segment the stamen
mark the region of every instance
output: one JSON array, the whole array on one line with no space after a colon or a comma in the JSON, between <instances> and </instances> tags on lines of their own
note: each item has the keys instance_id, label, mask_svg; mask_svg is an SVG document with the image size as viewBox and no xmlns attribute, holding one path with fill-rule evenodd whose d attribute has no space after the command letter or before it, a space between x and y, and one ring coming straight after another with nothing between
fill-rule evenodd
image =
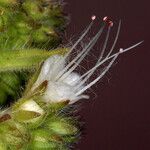
<instances>
[{"instance_id":1,"label":"stamen","mask_svg":"<svg viewBox=\"0 0 150 150\"><path fill-rule=\"evenodd\" d=\"M96 65L84 74L78 79L82 81L76 86L75 90L79 88L91 77L96 70L95 70L103 64L110 59L114 57L108 58L107 57L101 61L100 61L99 60L97 61ZM83 80L80 79L84 78ZM120 53L118 52L117 54ZM114 56L115 57L115 56ZM85 77L85 78L84 78Z\"/></svg>"},{"instance_id":2,"label":"stamen","mask_svg":"<svg viewBox=\"0 0 150 150\"><path fill-rule=\"evenodd\" d=\"M123 53L132 49L143 43L145 41L142 41L138 43L133 45L134 46L131 46L123 50Z\"/></svg>"},{"instance_id":3,"label":"stamen","mask_svg":"<svg viewBox=\"0 0 150 150\"><path fill-rule=\"evenodd\" d=\"M121 26L121 22L120 20L118 28L114 42L109 52L106 57L109 57L112 52L114 49L118 39L120 31Z\"/></svg>"},{"instance_id":4,"label":"stamen","mask_svg":"<svg viewBox=\"0 0 150 150\"><path fill-rule=\"evenodd\" d=\"M107 23L108 25L108 26L112 27L113 25L113 21L108 17L106 15L103 19L103 21Z\"/></svg>"},{"instance_id":5,"label":"stamen","mask_svg":"<svg viewBox=\"0 0 150 150\"><path fill-rule=\"evenodd\" d=\"M103 21L106 21L108 18L106 15L103 19Z\"/></svg>"},{"instance_id":6,"label":"stamen","mask_svg":"<svg viewBox=\"0 0 150 150\"><path fill-rule=\"evenodd\" d=\"M99 67L101 65L108 60L106 58L108 58L113 50L117 42L120 30L121 25L121 21L120 20L117 32L116 37L113 44L111 49L109 53L107 55L105 59L104 60L104 61L100 62L102 63L99 63L101 60L106 47L109 36L109 31L110 33L109 29L110 31L110 26L106 37L106 40L105 40L101 55L100 55L99 59L96 64L95 66L97 66L97 63ZM97 68L94 68L96 69L92 69L94 70L89 72L91 73L86 73L80 77L82 77L82 78L87 75L87 77L80 83L78 87L80 87L82 85L90 78ZM103 20L106 20L105 16Z\"/></svg>"},{"instance_id":7,"label":"stamen","mask_svg":"<svg viewBox=\"0 0 150 150\"><path fill-rule=\"evenodd\" d=\"M109 37L110 33L111 26L109 26L106 36L106 39L105 39L103 47L98 61L99 63L103 57L104 53L106 49Z\"/></svg>"},{"instance_id":8,"label":"stamen","mask_svg":"<svg viewBox=\"0 0 150 150\"><path fill-rule=\"evenodd\" d=\"M116 34L117 38L116 37L113 45L110 51L110 54L108 55L107 54L106 59L105 57L104 61L100 62L104 54L108 41L110 33L111 26L109 26L106 36L106 38L103 46L102 51L97 62L95 66L101 66L100 65L107 61L107 56L109 56L111 53L111 50L112 52L117 41L120 29L120 22L119 25L117 32L117 36ZM94 71L90 71L90 72L86 74L85 72L84 76L83 74L80 79L84 77L85 76L87 77L83 79L85 80L82 80L78 86L77 85L76 89L80 88L80 86L82 86L93 74L97 68L97 67L94 69L92 70ZM106 17L105 16L103 20L106 20L108 18Z\"/></svg>"},{"instance_id":9,"label":"stamen","mask_svg":"<svg viewBox=\"0 0 150 150\"><path fill-rule=\"evenodd\" d=\"M116 36L114 42L110 51L107 55L106 57L104 60L105 61L100 62L102 58L105 51L106 47L110 32L110 27L109 27L106 37L102 51L98 61L97 62L94 68L93 67L91 71L86 73L80 77L80 80L84 77L86 76L86 78L80 82L80 84L75 88L77 89L81 87L93 74L97 68L96 66L98 65L99 66L106 62L107 60L108 59L105 59L109 57L113 50L117 42L120 30L121 25L121 21L120 20L119 24ZM105 18L105 16L103 20L107 19Z\"/></svg>"},{"instance_id":10,"label":"stamen","mask_svg":"<svg viewBox=\"0 0 150 150\"><path fill-rule=\"evenodd\" d=\"M119 52L122 53L124 52L123 48L120 48Z\"/></svg>"},{"instance_id":11,"label":"stamen","mask_svg":"<svg viewBox=\"0 0 150 150\"><path fill-rule=\"evenodd\" d=\"M97 17L93 15L92 18L91 16L92 21L89 25L85 31L77 41L73 46L69 52L69 55L73 49L79 44L89 31L91 28L93 24L93 22L96 18ZM67 55L68 57L68 54Z\"/></svg>"},{"instance_id":12,"label":"stamen","mask_svg":"<svg viewBox=\"0 0 150 150\"><path fill-rule=\"evenodd\" d=\"M96 18L94 19L94 17L92 17L93 18L92 21L87 28L84 33L81 35L81 37L76 41L76 43L74 44L68 53L64 56L64 61L75 48L77 46L87 34L91 28L93 24L93 22ZM65 69L62 71L56 76L55 80L57 80L67 70ZM96 16L95 16L96 17ZM94 19L94 20L93 20Z\"/></svg>"},{"instance_id":13,"label":"stamen","mask_svg":"<svg viewBox=\"0 0 150 150\"><path fill-rule=\"evenodd\" d=\"M71 67L69 71L64 74L60 79L61 80L67 77L80 63L92 48L94 46L98 39L101 35L104 28L104 26L102 26L98 33L94 36L87 46L74 58L68 65L65 70L67 70L71 65L75 63L76 60L78 60L75 65ZM77 59L80 58L79 60Z\"/></svg>"},{"instance_id":14,"label":"stamen","mask_svg":"<svg viewBox=\"0 0 150 150\"><path fill-rule=\"evenodd\" d=\"M82 80L78 86L76 86L75 90L77 90L79 88L88 80L98 67L99 67L104 63L110 59L115 57L121 53L123 53L131 49L136 47L142 43L143 41L140 42L130 47L125 49L121 48L120 48L119 52L116 53L108 57L107 57L100 62L98 63L96 63L96 65L84 74L79 78L79 82L83 77L85 79L83 80Z\"/></svg>"},{"instance_id":15,"label":"stamen","mask_svg":"<svg viewBox=\"0 0 150 150\"><path fill-rule=\"evenodd\" d=\"M90 18L94 21L96 18L96 16L94 15Z\"/></svg>"},{"instance_id":16,"label":"stamen","mask_svg":"<svg viewBox=\"0 0 150 150\"><path fill-rule=\"evenodd\" d=\"M81 90L76 93L76 97L77 96L81 94L88 89L97 82L105 75L112 65L117 58L120 53L118 53L112 60L103 72L94 80L86 86L81 89Z\"/></svg>"}]
</instances>

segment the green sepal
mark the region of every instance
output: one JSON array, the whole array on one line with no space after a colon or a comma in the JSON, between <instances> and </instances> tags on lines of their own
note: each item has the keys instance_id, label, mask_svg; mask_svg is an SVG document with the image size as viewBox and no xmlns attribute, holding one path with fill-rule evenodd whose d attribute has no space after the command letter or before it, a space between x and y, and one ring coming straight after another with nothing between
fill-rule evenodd
<instances>
[{"instance_id":1,"label":"green sepal","mask_svg":"<svg viewBox=\"0 0 150 150\"><path fill-rule=\"evenodd\" d=\"M81 135L78 134L74 135L70 135L62 136L64 142L67 143L71 143L69 144L74 143L75 143L79 140L80 136Z\"/></svg>"},{"instance_id":2,"label":"green sepal","mask_svg":"<svg viewBox=\"0 0 150 150\"><path fill-rule=\"evenodd\" d=\"M76 125L74 125L66 118L67 119L59 117L53 117L55 118L51 118L47 123L46 121L46 125L50 130L59 135L65 135L63 136L68 135L76 135L78 131L78 129L74 126Z\"/></svg>"},{"instance_id":3,"label":"green sepal","mask_svg":"<svg viewBox=\"0 0 150 150\"><path fill-rule=\"evenodd\" d=\"M48 112L52 115L57 113L63 109L65 109L66 105L67 107L70 101L68 100L64 101L55 103L51 103L47 104L47 108Z\"/></svg>"},{"instance_id":4,"label":"green sepal","mask_svg":"<svg viewBox=\"0 0 150 150\"><path fill-rule=\"evenodd\" d=\"M31 89L38 78L39 74L40 74L43 63L41 63L41 64L31 76L29 79L29 80L26 85L23 95L23 97L27 97L31 95L32 92Z\"/></svg>"},{"instance_id":5,"label":"green sepal","mask_svg":"<svg viewBox=\"0 0 150 150\"><path fill-rule=\"evenodd\" d=\"M34 98L42 96L46 89L48 84L48 81L46 80L43 82L36 88L32 91L31 92L32 84L30 88L28 86L27 89L25 91L24 95L25 97L29 97Z\"/></svg>"},{"instance_id":6,"label":"green sepal","mask_svg":"<svg viewBox=\"0 0 150 150\"><path fill-rule=\"evenodd\" d=\"M34 149L39 150L44 150L42 149L47 150L66 150L65 145L64 147L63 142L61 138L62 137L53 137L56 136L49 131L45 129L39 129L32 131L31 136L32 134L32 137L31 142L29 147L31 148L29 149L36 150Z\"/></svg>"},{"instance_id":7,"label":"green sepal","mask_svg":"<svg viewBox=\"0 0 150 150\"><path fill-rule=\"evenodd\" d=\"M13 112L13 118L19 122L23 122L31 120L41 116L41 114L37 112L31 111L21 110L17 110L19 111Z\"/></svg>"}]
</instances>

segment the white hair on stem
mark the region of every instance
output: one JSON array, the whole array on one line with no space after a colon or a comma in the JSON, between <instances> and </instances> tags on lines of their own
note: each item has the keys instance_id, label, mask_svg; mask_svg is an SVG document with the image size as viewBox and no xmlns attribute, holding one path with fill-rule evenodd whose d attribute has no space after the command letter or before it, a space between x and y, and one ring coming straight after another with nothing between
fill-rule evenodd
<instances>
[{"instance_id":1,"label":"white hair on stem","mask_svg":"<svg viewBox=\"0 0 150 150\"><path fill-rule=\"evenodd\" d=\"M112 54L113 51L117 42L119 36L121 24L121 20L119 23L116 35L113 43L108 53L106 55L105 52L107 48L107 47L111 29L112 25L113 27L113 23L108 17L104 17L102 26L96 35L90 40L88 44L83 47L81 52L77 54L77 56L72 59L66 66L66 63L67 59L70 55L82 42L84 38L89 32L93 24L93 22L96 18L96 16L92 16L92 21L90 24L80 37L65 56L60 56L56 55L49 58L45 61L42 68L38 78L32 89L35 89L42 81L47 80L48 82L48 86L43 96L43 100L47 102L57 102L65 100L70 100L70 104L74 103L80 99L86 99L90 96L82 94L84 93L84 92L99 81L108 71L111 67L114 62L120 54L125 52L141 44L143 42L140 42L126 49L120 48L118 52L114 54ZM74 71L80 64L85 58L101 36L104 29L105 25L108 25L108 27L105 39L98 59L95 65L90 69L82 75L80 75ZM87 82L88 80L100 66L108 61L108 66L104 67L102 71L98 73L98 75L96 78L89 82Z\"/></svg>"}]
</instances>

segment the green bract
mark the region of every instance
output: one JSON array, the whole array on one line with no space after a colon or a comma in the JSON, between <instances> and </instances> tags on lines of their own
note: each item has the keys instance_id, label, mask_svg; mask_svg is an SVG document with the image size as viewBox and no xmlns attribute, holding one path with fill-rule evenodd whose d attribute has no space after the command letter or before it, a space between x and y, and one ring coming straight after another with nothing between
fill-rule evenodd
<instances>
[{"instance_id":1,"label":"green bract","mask_svg":"<svg viewBox=\"0 0 150 150\"><path fill-rule=\"evenodd\" d=\"M11 71L19 71L23 69L26 70L24 69L28 70L36 67L41 62L47 58L51 56L56 54L61 55L59 54L63 55L67 50L66 48L62 49L62 48L59 49L47 51L45 50L33 49L17 50L13 50L1 51L0 60L0 72ZM8 77L9 79L9 76Z\"/></svg>"}]
</instances>

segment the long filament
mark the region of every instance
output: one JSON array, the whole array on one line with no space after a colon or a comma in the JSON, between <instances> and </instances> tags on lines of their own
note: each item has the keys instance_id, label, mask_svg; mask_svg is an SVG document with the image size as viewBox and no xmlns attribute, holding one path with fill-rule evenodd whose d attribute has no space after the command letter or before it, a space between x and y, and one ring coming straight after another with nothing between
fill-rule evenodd
<instances>
[{"instance_id":1,"label":"long filament","mask_svg":"<svg viewBox=\"0 0 150 150\"><path fill-rule=\"evenodd\" d=\"M105 62L106 61L108 60L106 58L108 58L112 52L115 46L118 39L119 34L120 32L121 22L120 20L119 24L116 36L113 44L109 52L106 57L105 57L104 61L100 62L104 53L104 49L105 50L109 35L109 33L110 31L107 32L107 35L104 43L103 50L102 48L103 53L101 53L97 62L95 66L99 65L97 66L99 66ZM84 78L76 88L76 89L83 85L93 74L97 68L96 66L95 69L91 69L93 70L88 73L85 73L85 74L81 76L80 80L85 76L87 77L85 78ZM109 30L110 28L112 26L109 26Z\"/></svg>"},{"instance_id":2,"label":"long filament","mask_svg":"<svg viewBox=\"0 0 150 150\"><path fill-rule=\"evenodd\" d=\"M84 49L70 62L64 69L62 74L64 75L60 78L63 79L75 69L84 58L95 44L100 36L101 36L102 33L104 28L104 24L99 31L92 39ZM70 69L69 71L64 74L63 73L68 70L70 66L71 68ZM71 64L72 66L74 64L77 59L78 61L75 65L71 67Z\"/></svg>"},{"instance_id":3,"label":"long filament","mask_svg":"<svg viewBox=\"0 0 150 150\"><path fill-rule=\"evenodd\" d=\"M98 61L102 61L101 60L104 54L108 41L110 33L111 26L109 26L108 29L106 36L106 39L105 39L103 47Z\"/></svg>"},{"instance_id":4,"label":"long filament","mask_svg":"<svg viewBox=\"0 0 150 150\"><path fill-rule=\"evenodd\" d=\"M133 45L134 46L129 47L123 50L121 48L120 51L108 57L107 57L97 64L91 69L81 76L79 79L80 80L83 78L85 79L81 81L79 85L74 89L76 89L80 88L89 78L94 72L97 68L110 59L111 59L117 56L118 54L123 53L136 47L142 43L144 41L142 41L138 43ZM85 77L86 75L86 78L83 77Z\"/></svg>"},{"instance_id":5,"label":"long filament","mask_svg":"<svg viewBox=\"0 0 150 150\"><path fill-rule=\"evenodd\" d=\"M91 28L93 24L93 20L94 22L93 18L92 21L85 31L81 36L72 47L69 51L64 57L64 61L69 55L75 48L82 40L87 34ZM64 70L62 71L56 76L55 80L57 80L65 71Z\"/></svg>"},{"instance_id":6,"label":"long filament","mask_svg":"<svg viewBox=\"0 0 150 150\"><path fill-rule=\"evenodd\" d=\"M112 52L113 51L118 40L119 35L121 27L121 21L120 19L119 24L116 36L113 44L109 52L106 57L109 57Z\"/></svg>"},{"instance_id":7,"label":"long filament","mask_svg":"<svg viewBox=\"0 0 150 150\"><path fill-rule=\"evenodd\" d=\"M112 60L103 72L94 80L86 86L79 91L75 94L77 96L81 94L88 89L102 78L110 68L114 62L117 58L120 53L118 53Z\"/></svg>"}]
</instances>

